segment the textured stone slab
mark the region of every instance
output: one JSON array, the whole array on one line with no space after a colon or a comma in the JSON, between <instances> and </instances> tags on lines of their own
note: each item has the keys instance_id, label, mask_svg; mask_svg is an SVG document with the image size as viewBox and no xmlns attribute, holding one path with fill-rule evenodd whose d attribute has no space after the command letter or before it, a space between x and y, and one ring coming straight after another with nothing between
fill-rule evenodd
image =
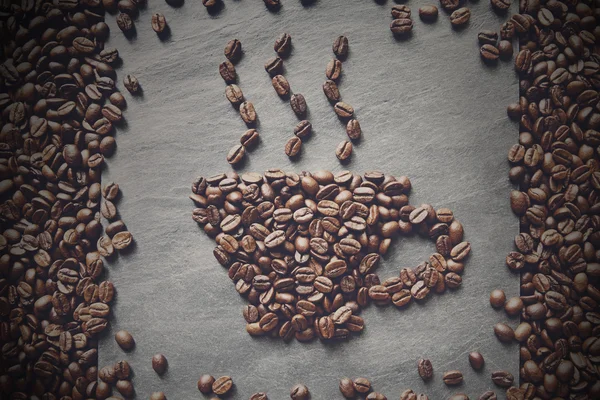
<instances>
[{"instance_id":1,"label":"textured stone slab","mask_svg":"<svg viewBox=\"0 0 600 400\"><path fill-rule=\"evenodd\" d=\"M518 377L518 348L498 343L491 326L505 316L489 308L488 293L499 286L510 296L518 293L518 277L509 273L503 262L519 224L509 209L506 152L516 138L517 128L505 118L505 105L517 98L517 81L509 62L490 68L480 63L476 35L480 29L497 29L501 21L484 0L468 4L474 13L468 29L454 32L444 11L435 24L424 24L418 17L418 7L429 3L409 0L415 23L413 36L405 41L394 40L389 30L391 1L347 0L320 0L305 8L299 0L285 0L279 13L268 13L260 0L226 0L220 13L210 16L199 0L188 0L178 9L158 0L151 2L137 20L137 37L129 41L121 35L112 17L108 22L113 31L109 45L118 47L124 60L119 76L133 72L145 89L142 98L128 98L127 125L117 132L118 152L109 162L104 179L118 181L123 191L119 211L136 239L135 249L110 264L110 278L117 285L118 295L111 331L100 343L100 366L124 359L131 361L138 398L147 398L152 391L163 390L170 399L201 398L195 383L201 373L233 375L236 388L233 399L248 399L253 392L266 391L271 399L287 399L290 386L301 381L309 386L314 399L342 398L336 386L341 376L367 376L376 389L392 399L409 387L434 399L447 398L452 392L465 391L473 398L493 386L489 374L496 368L508 369ZM224 158L246 127L224 96L225 85L218 73L225 43L234 36L242 41L245 53L237 68L243 93L256 105L262 141L240 171L263 171L271 166L294 171L322 169L364 171L375 169L412 178L411 204L428 203L451 208L463 224L473 251L464 274L463 288L401 311L371 306L362 314L367 324L366 332L346 343L325 344L318 341L308 344L250 337L245 331L241 310L244 300L238 296L224 269L212 258L213 243L191 219L190 183L197 174L209 175L230 169ZM286 65L286 75L294 91L305 94L315 135L305 144L300 161L290 162L282 150L297 121L288 104L277 97L262 64L274 54L273 41L284 30L293 36L294 50ZM341 167L334 154L336 145L347 136L322 92L325 67L332 55L331 43L339 33L350 37L350 54L344 68L340 88L343 99L354 106L364 134L349 164ZM414 266L433 251L432 242L416 238L397 242L379 269L382 279L397 273L399 266ZM162 42L150 28L151 12L165 13L172 35ZM125 355L111 337L119 329L129 329L136 338L137 348ZM460 369L465 375L465 384L453 391L445 387L440 377L446 369ZM416 362L421 356L431 359L435 372L434 379L425 385L417 375ZM169 372L160 379L151 368L151 356L162 351L170 362ZM466 354L473 350L480 350L488 362L482 374L470 370Z\"/></svg>"}]
</instances>

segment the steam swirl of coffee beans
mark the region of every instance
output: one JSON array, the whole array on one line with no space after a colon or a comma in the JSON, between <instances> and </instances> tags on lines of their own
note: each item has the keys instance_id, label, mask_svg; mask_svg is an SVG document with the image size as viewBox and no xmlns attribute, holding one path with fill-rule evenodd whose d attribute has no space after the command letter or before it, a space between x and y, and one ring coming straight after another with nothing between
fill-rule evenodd
<instances>
[{"instance_id":1,"label":"steam swirl of coffee beans","mask_svg":"<svg viewBox=\"0 0 600 400\"><path fill-rule=\"evenodd\" d=\"M470 252L470 244L463 241L463 227L450 210L445 208L435 209L426 203L416 207L408 204L408 194L411 188L410 180L403 176L398 178L375 171L366 173L362 176L346 171L335 174L328 171L286 173L278 169L269 169L265 173L221 174L207 178L199 177L193 182L191 198L199 208L193 210L192 217L218 244L213 253L218 262L226 267L237 291L250 302L243 310L247 332L252 335L269 335L289 340L309 341L316 337L324 340L349 338L353 333L362 331L365 324L359 312L371 302L380 305L393 304L400 308L423 299L432 292L443 293L446 288L454 289L461 285L464 262ZM386 254L394 239L401 235L421 234L435 242L437 252L416 267L402 267L397 275L381 280L376 271L382 255Z\"/></svg>"},{"instance_id":2,"label":"steam swirl of coffee beans","mask_svg":"<svg viewBox=\"0 0 600 400\"><path fill-rule=\"evenodd\" d=\"M0 237L0 335L1 340L0 397L13 399L106 398L111 392L110 386L97 382L98 336L108 327L115 286L104 278L105 260L132 243L133 237L119 217L116 205L120 191L117 184L100 181L104 162L115 150L114 130L123 118L125 98L116 88L115 64L119 58L117 49L104 48L110 29L104 21L103 3L62 1L13 2L8 9L2 8L1 25L5 60L0 65L0 220L3 228ZM122 364L116 388L126 394L132 390ZM123 82L133 92L140 87L132 75ZM126 334L118 334L123 347L134 345ZM103 216L109 222L105 229L101 222Z\"/></svg>"}]
</instances>

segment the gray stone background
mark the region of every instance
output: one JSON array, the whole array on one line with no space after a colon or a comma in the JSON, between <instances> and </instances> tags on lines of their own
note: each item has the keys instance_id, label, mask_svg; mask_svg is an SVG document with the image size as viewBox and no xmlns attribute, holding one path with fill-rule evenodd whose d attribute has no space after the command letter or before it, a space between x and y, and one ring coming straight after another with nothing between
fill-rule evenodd
<instances>
[{"instance_id":1,"label":"gray stone background","mask_svg":"<svg viewBox=\"0 0 600 400\"><path fill-rule=\"evenodd\" d=\"M503 264L519 225L509 208L506 152L517 139L517 127L505 117L505 106L518 98L517 80L510 62L488 67L480 61L476 36L480 29L497 29L504 18L496 15L485 0L469 3L473 16L467 29L454 31L443 10L436 23L426 24L419 19L417 9L432 2L411 0L407 4L413 9L414 33L408 40L396 40L389 30L391 1L353 0L319 0L308 6L297 0L282 0L283 6L278 13L269 12L260 0L224 0L224 9L211 16L198 0L186 0L181 7L172 7L161 0L152 0L136 22L137 36L126 40L110 16L111 38L108 45L119 48L123 61L119 79L131 72L140 79L144 96L128 97L127 122L117 133L118 151L110 161L103 179L119 183L124 194L118 205L122 217L135 237L135 248L110 263L109 277L119 290L110 332L100 342L100 367L124 358L132 364L137 398L147 398L152 391L163 390L170 399L202 398L195 385L200 374L231 375L235 381L234 399L247 399L254 392L266 391L271 399L289 399L289 388L300 381L310 387L313 399L339 399L338 378L364 376L372 380L373 387L393 400L407 387L439 400L462 390L473 398L494 386L489 377L492 369L507 369L518 377L518 346L502 346L493 335L493 324L507 318L489 306L488 295L493 288L503 288L509 297L518 293L518 279ZM412 179L411 203L450 207L463 225L474 250L465 268L463 287L402 311L372 306L363 312L366 330L347 342L334 344L315 341L309 344L249 337L240 311L246 302L237 294L224 269L212 258L213 243L191 219L190 183L197 174L207 176L230 169L224 158L246 127L224 96L225 85L218 73L225 43L234 37L243 42L244 56L237 66L241 88L257 109L261 141L240 171L261 171L273 167L296 171L322 169L364 171L375 169ZM284 66L293 91L305 94L315 131L297 162L290 162L282 150L297 121L288 104L277 97L262 65L273 54L274 39L284 31L293 36L293 53ZM321 90L326 63L332 58L331 43L339 33L349 36L350 50L340 85L343 99L354 106L364 134L348 165L340 165L334 154L336 145L347 136ZM415 265L433 253L434 244L420 238L398 240L378 271L382 279L396 275L401 267ZM154 11L165 13L172 35L161 41L151 29L150 16ZM113 333L127 328L136 337L137 347L126 355L114 342ZM416 362L421 356L432 360L435 378L425 385L417 375ZM459 368L465 375L464 385L451 389L443 386L442 371ZM151 356L160 351L169 359L169 371L161 378L151 370ZM486 358L486 370L477 374L468 366L467 353L479 349Z\"/></svg>"}]
</instances>

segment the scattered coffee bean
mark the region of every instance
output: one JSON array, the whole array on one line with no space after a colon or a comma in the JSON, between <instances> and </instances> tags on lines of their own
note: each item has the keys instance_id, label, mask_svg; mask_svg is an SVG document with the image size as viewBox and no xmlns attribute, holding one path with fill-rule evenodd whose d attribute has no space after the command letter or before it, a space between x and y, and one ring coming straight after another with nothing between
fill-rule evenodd
<instances>
[{"instance_id":1,"label":"scattered coffee bean","mask_svg":"<svg viewBox=\"0 0 600 400\"><path fill-rule=\"evenodd\" d=\"M152 357L152 367L157 374L162 376L165 372L167 368L167 361L166 357L162 354L157 354Z\"/></svg>"},{"instance_id":2,"label":"scattered coffee bean","mask_svg":"<svg viewBox=\"0 0 600 400\"><path fill-rule=\"evenodd\" d=\"M450 19L452 26L456 27L460 27L465 25L469 22L471 14L470 10L466 7L463 7L456 10L450 15Z\"/></svg>"},{"instance_id":3,"label":"scattered coffee bean","mask_svg":"<svg viewBox=\"0 0 600 400\"><path fill-rule=\"evenodd\" d=\"M288 80L282 75L277 75L272 78L272 83L273 87L279 96L285 96L289 95L290 91L290 86Z\"/></svg>"},{"instance_id":4,"label":"scattered coffee bean","mask_svg":"<svg viewBox=\"0 0 600 400\"><path fill-rule=\"evenodd\" d=\"M343 141L337 146L336 151L336 156L340 161L344 161L348 159L351 156L352 152L352 143L349 141Z\"/></svg>"},{"instance_id":5,"label":"scattered coffee bean","mask_svg":"<svg viewBox=\"0 0 600 400\"><path fill-rule=\"evenodd\" d=\"M504 307L506 301L506 297L504 291L500 289L494 289L490 294L490 304L495 308L499 308Z\"/></svg>"},{"instance_id":6,"label":"scattered coffee bean","mask_svg":"<svg viewBox=\"0 0 600 400\"><path fill-rule=\"evenodd\" d=\"M459 0L440 0L440 4L445 11L450 12L451 12L459 8L460 2Z\"/></svg>"},{"instance_id":7,"label":"scattered coffee bean","mask_svg":"<svg viewBox=\"0 0 600 400\"><path fill-rule=\"evenodd\" d=\"M499 57L499 50L494 46L490 44L484 44L480 49L480 54L482 59L487 62L492 62L496 61Z\"/></svg>"},{"instance_id":8,"label":"scattered coffee bean","mask_svg":"<svg viewBox=\"0 0 600 400\"><path fill-rule=\"evenodd\" d=\"M275 42L274 47L275 52L282 58L288 57L291 52L292 44L292 39L290 35L286 33L280 35Z\"/></svg>"},{"instance_id":9,"label":"scattered coffee bean","mask_svg":"<svg viewBox=\"0 0 600 400\"><path fill-rule=\"evenodd\" d=\"M137 78L133 75L129 74L127 74L124 79L123 82L125 87L130 93L135 95L139 92L140 88L139 82Z\"/></svg>"},{"instance_id":10,"label":"scattered coffee bean","mask_svg":"<svg viewBox=\"0 0 600 400\"><path fill-rule=\"evenodd\" d=\"M265 63L265 69L269 75L274 76L282 73L283 69L283 60L279 57L278 56L270 59Z\"/></svg>"},{"instance_id":11,"label":"scattered coffee bean","mask_svg":"<svg viewBox=\"0 0 600 400\"><path fill-rule=\"evenodd\" d=\"M503 12L507 11L510 8L511 4L511 0L490 0L490 5L491 3L492 8L498 11Z\"/></svg>"},{"instance_id":12,"label":"scattered coffee bean","mask_svg":"<svg viewBox=\"0 0 600 400\"><path fill-rule=\"evenodd\" d=\"M438 9L436 6L432 5L427 5L420 8L419 9L419 15L422 20L427 21L432 21L437 19L438 15Z\"/></svg>"},{"instance_id":13,"label":"scattered coffee bean","mask_svg":"<svg viewBox=\"0 0 600 400\"><path fill-rule=\"evenodd\" d=\"M124 350L130 350L135 346L135 342L133 337L129 332L124 330L119 330L115 335L115 340L120 347Z\"/></svg>"},{"instance_id":14,"label":"scattered coffee bean","mask_svg":"<svg viewBox=\"0 0 600 400\"><path fill-rule=\"evenodd\" d=\"M503 342L511 342L515 339L514 331L511 327L506 324L502 323L497 323L494 327L494 331L499 340Z\"/></svg>"},{"instance_id":15,"label":"scattered coffee bean","mask_svg":"<svg viewBox=\"0 0 600 400\"><path fill-rule=\"evenodd\" d=\"M244 101L244 97L242 92L238 85L234 84L231 84L226 87L225 93L226 97L232 105L237 106L241 104Z\"/></svg>"},{"instance_id":16,"label":"scattered coffee bean","mask_svg":"<svg viewBox=\"0 0 600 400\"><path fill-rule=\"evenodd\" d=\"M159 13L154 13L151 18L151 24L152 28L156 33L160 34L160 33L164 32L165 29L167 25L166 20L163 14Z\"/></svg>"},{"instance_id":17,"label":"scattered coffee bean","mask_svg":"<svg viewBox=\"0 0 600 400\"><path fill-rule=\"evenodd\" d=\"M166 395L163 393L165 392L153 392L150 396L150 400L166 400Z\"/></svg>"},{"instance_id":18,"label":"scattered coffee bean","mask_svg":"<svg viewBox=\"0 0 600 400\"><path fill-rule=\"evenodd\" d=\"M242 46L241 42L237 39L231 39L226 45L224 50L224 54L227 59L233 63L237 62L241 59L242 53Z\"/></svg>"},{"instance_id":19,"label":"scattered coffee bean","mask_svg":"<svg viewBox=\"0 0 600 400\"><path fill-rule=\"evenodd\" d=\"M290 398L293 400L305 400L309 399L310 395L308 388L304 385L302 384L298 384L293 387L292 388L290 392Z\"/></svg>"},{"instance_id":20,"label":"scattered coffee bean","mask_svg":"<svg viewBox=\"0 0 600 400\"><path fill-rule=\"evenodd\" d=\"M480 352L471 352L468 357L471 367L476 370L480 370L483 368L484 364L484 359Z\"/></svg>"},{"instance_id":21,"label":"scattered coffee bean","mask_svg":"<svg viewBox=\"0 0 600 400\"><path fill-rule=\"evenodd\" d=\"M501 40L498 45L498 47L500 58L505 60L508 59L512 58L513 54L513 46L511 41L505 40Z\"/></svg>"},{"instance_id":22,"label":"scattered coffee bean","mask_svg":"<svg viewBox=\"0 0 600 400\"><path fill-rule=\"evenodd\" d=\"M199 379L197 385L199 391L204 394L210 394L213 390L213 384L215 381L214 377L210 375L202 375Z\"/></svg>"},{"instance_id":23,"label":"scattered coffee bean","mask_svg":"<svg viewBox=\"0 0 600 400\"><path fill-rule=\"evenodd\" d=\"M347 37L343 36L338 36L334 41L332 48L335 55L340 59L344 59L347 57L349 48L348 39Z\"/></svg>"},{"instance_id":24,"label":"scattered coffee bean","mask_svg":"<svg viewBox=\"0 0 600 400\"><path fill-rule=\"evenodd\" d=\"M336 80L340 77L342 70L342 64L339 60L335 59L333 59L327 64L326 71L326 75L329 80L337 81Z\"/></svg>"},{"instance_id":25,"label":"scattered coffee bean","mask_svg":"<svg viewBox=\"0 0 600 400\"><path fill-rule=\"evenodd\" d=\"M228 84L231 84L236 82L237 78L236 70L234 65L228 60L226 60L219 65L219 72L224 81Z\"/></svg>"},{"instance_id":26,"label":"scattered coffee bean","mask_svg":"<svg viewBox=\"0 0 600 400\"><path fill-rule=\"evenodd\" d=\"M350 118L354 115L354 111L353 107L346 103L339 101L341 102L337 102L334 106L334 110L337 115L342 118Z\"/></svg>"},{"instance_id":27,"label":"scattered coffee bean","mask_svg":"<svg viewBox=\"0 0 600 400\"><path fill-rule=\"evenodd\" d=\"M257 119L257 115L254 108L253 103L252 103L248 101L245 101L240 104L239 111L240 115L242 119L247 125L251 125L255 124Z\"/></svg>"},{"instance_id":28,"label":"scattered coffee bean","mask_svg":"<svg viewBox=\"0 0 600 400\"><path fill-rule=\"evenodd\" d=\"M229 392L233 386L233 382L230 376L222 376L218 378L212 383L212 390L215 394L220 396L225 394Z\"/></svg>"},{"instance_id":29,"label":"scattered coffee bean","mask_svg":"<svg viewBox=\"0 0 600 400\"><path fill-rule=\"evenodd\" d=\"M125 13L121 13L117 15L116 19L117 25L121 31L127 34L128 33L134 30L134 23L130 16Z\"/></svg>"},{"instance_id":30,"label":"scattered coffee bean","mask_svg":"<svg viewBox=\"0 0 600 400\"><path fill-rule=\"evenodd\" d=\"M255 129L248 129L248 130L244 132L245 133L241 135L240 140L240 144L246 148L247 149L252 148L256 146L259 140L259 134L257 130Z\"/></svg>"},{"instance_id":31,"label":"scattered coffee bean","mask_svg":"<svg viewBox=\"0 0 600 400\"><path fill-rule=\"evenodd\" d=\"M302 142L300 138L296 136L294 136L288 140L285 146L285 154L289 157L293 157L297 156L300 152L302 147Z\"/></svg>"},{"instance_id":32,"label":"scattered coffee bean","mask_svg":"<svg viewBox=\"0 0 600 400\"><path fill-rule=\"evenodd\" d=\"M310 122L306 120L303 120L298 123L294 129L294 133L298 138L303 139L311 135L312 130L312 126Z\"/></svg>"},{"instance_id":33,"label":"scattered coffee bean","mask_svg":"<svg viewBox=\"0 0 600 400\"><path fill-rule=\"evenodd\" d=\"M409 7L405 5L394 5L391 10L391 14L394 19L406 18L410 18L411 16L411 11Z\"/></svg>"},{"instance_id":34,"label":"scattered coffee bean","mask_svg":"<svg viewBox=\"0 0 600 400\"><path fill-rule=\"evenodd\" d=\"M371 384L369 380L365 378L361 377L360 377L353 379L354 388L356 392L363 394L369 392L371 389Z\"/></svg>"},{"instance_id":35,"label":"scattered coffee bean","mask_svg":"<svg viewBox=\"0 0 600 400\"><path fill-rule=\"evenodd\" d=\"M503 370L499 371L493 371L491 377L492 377L492 381L498 386L507 388L511 386L514 382L514 378L512 374L507 371L501 371Z\"/></svg>"},{"instance_id":36,"label":"scattered coffee bean","mask_svg":"<svg viewBox=\"0 0 600 400\"><path fill-rule=\"evenodd\" d=\"M351 379L347 378L342 378L340 381L339 385L339 389L343 396L348 399L352 399L355 397L356 393L354 386L354 384Z\"/></svg>"},{"instance_id":37,"label":"scattered coffee bean","mask_svg":"<svg viewBox=\"0 0 600 400\"><path fill-rule=\"evenodd\" d=\"M295 114L299 117L302 117L306 115L307 109L307 105L305 99L303 95L299 93L294 93L290 98L290 105Z\"/></svg>"},{"instance_id":38,"label":"scattered coffee bean","mask_svg":"<svg viewBox=\"0 0 600 400\"><path fill-rule=\"evenodd\" d=\"M323 90L325 94L329 101L334 102L338 102L341 98L339 90L337 85L334 81L330 80L327 80L323 85Z\"/></svg>"},{"instance_id":39,"label":"scattered coffee bean","mask_svg":"<svg viewBox=\"0 0 600 400\"><path fill-rule=\"evenodd\" d=\"M394 35L406 35L412 31L413 25L413 21L409 18L403 18L399 19L396 19L392 21L390 25L390 29Z\"/></svg>"},{"instance_id":40,"label":"scattered coffee bean","mask_svg":"<svg viewBox=\"0 0 600 400\"><path fill-rule=\"evenodd\" d=\"M478 35L478 40L480 45L483 45L488 44L494 46L496 46L498 42L498 35L496 32L492 31L480 31Z\"/></svg>"},{"instance_id":41,"label":"scattered coffee bean","mask_svg":"<svg viewBox=\"0 0 600 400\"><path fill-rule=\"evenodd\" d=\"M360 139L362 132L360 124L358 120L356 119L350 119L347 124L346 127L346 132L348 137L352 140L356 140Z\"/></svg>"},{"instance_id":42,"label":"scattered coffee bean","mask_svg":"<svg viewBox=\"0 0 600 400\"><path fill-rule=\"evenodd\" d=\"M450 370L452 371L447 371L443 373L443 381L445 384L450 386L457 385L461 384L463 381L463 376L461 372L457 370Z\"/></svg>"},{"instance_id":43,"label":"scattered coffee bean","mask_svg":"<svg viewBox=\"0 0 600 400\"><path fill-rule=\"evenodd\" d=\"M433 376L433 369L431 361L427 359L420 359L417 364L418 368L418 372L420 376L423 380L428 380L432 378Z\"/></svg>"}]
</instances>

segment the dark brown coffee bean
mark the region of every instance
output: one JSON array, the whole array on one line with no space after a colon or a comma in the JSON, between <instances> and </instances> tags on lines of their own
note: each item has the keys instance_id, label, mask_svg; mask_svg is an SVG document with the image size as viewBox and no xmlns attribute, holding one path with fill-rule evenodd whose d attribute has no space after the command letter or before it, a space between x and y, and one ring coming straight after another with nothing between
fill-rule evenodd
<instances>
[{"instance_id":1,"label":"dark brown coffee bean","mask_svg":"<svg viewBox=\"0 0 600 400\"><path fill-rule=\"evenodd\" d=\"M223 395L230 391L233 385L233 382L230 376L223 376L218 378L212 383L212 392L213 392L217 395Z\"/></svg>"},{"instance_id":2,"label":"dark brown coffee bean","mask_svg":"<svg viewBox=\"0 0 600 400\"><path fill-rule=\"evenodd\" d=\"M342 378L339 383L339 389L343 396L348 399L352 399L355 397L356 393L352 380L348 378Z\"/></svg>"},{"instance_id":3,"label":"dark brown coffee bean","mask_svg":"<svg viewBox=\"0 0 600 400\"><path fill-rule=\"evenodd\" d=\"M240 138L240 144L246 148L246 149L255 147L258 143L259 139L259 134L257 130L255 129L248 129Z\"/></svg>"},{"instance_id":4,"label":"dark brown coffee bean","mask_svg":"<svg viewBox=\"0 0 600 400\"><path fill-rule=\"evenodd\" d=\"M298 138L303 139L311 135L312 129L312 125L309 121L305 120L303 120L298 123L294 129L294 133Z\"/></svg>"},{"instance_id":5,"label":"dark brown coffee bean","mask_svg":"<svg viewBox=\"0 0 600 400\"><path fill-rule=\"evenodd\" d=\"M163 375L165 372L167 368L167 360L165 356L161 354L157 354L152 357L152 367L154 370L158 375Z\"/></svg>"},{"instance_id":6,"label":"dark brown coffee bean","mask_svg":"<svg viewBox=\"0 0 600 400\"><path fill-rule=\"evenodd\" d=\"M494 327L494 331L499 340L503 342L510 342L514 340L515 334L514 336L514 331L511 327L506 324L502 323L497 323Z\"/></svg>"},{"instance_id":7,"label":"dark brown coffee bean","mask_svg":"<svg viewBox=\"0 0 600 400\"><path fill-rule=\"evenodd\" d=\"M283 60L279 57L274 57L270 59L265 63L265 69L269 75L274 76L281 73L283 70Z\"/></svg>"},{"instance_id":8,"label":"dark brown coffee bean","mask_svg":"<svg viewBox=\"0 0 600 400\"><path fill-rule=\"evenodd\" d=\"M510 8L511 4L511 0L490 0L491 7L498 11L503 12L504 12Z\"/></svg>"},{"instance_id":9,"label":"dark brown coffee bean","mask_svg":"<svg viewBox=\"0 0 600 400\"><path fill-rule=\"evenodd\" d=\"M482 45L488 44L494 46L496 46L498 41L498 34L494 31L486 31L488 30L479 32L478 37L479 44Z\"/></svg>"},{"instance_id":10,"label":"dark brown coffee bean","mask_svg":"<svg viewBox=\"0 0 600 400\"><path fill-rule=\"evenodd\" d=\"M164 15L160 13L154 13L151 18L151 24L152 28L155 32L160 34L160 33L164 32L165 29L167 24Z\"/></svg>"},{"instance_id":11,"label":"dark brown coffee bean","mask_svg":"<svg viewBox=\"0 0 600 400\"><path fill-rule=\"evenodd\" d=\"M433 368L430 360L426 359L420 359L417 364L418 368L418 372L420 376L423 380L428 380L432 378L433 376Z\"/></svg>"},{"instance_id":12,"label":"dark brown coffee bean","mask_svg":"<svg viewBox=\"0 0 600 400\"><path fill-rule=\"evenodd\" d=\"M351 140L356 140L360 139L362 132L360 124L358 120L356 119L350 119L347 124L346 127L346 132L348 136Z\"/></svg>"},{"instance_id":13,"label":"dark brown coffee bean","mask_svg":"<svg viewBox=\"0 0 600 400\"><path fill-rule=\"evenodd\" d=\"M339 101L341 102L337 102L334 106L334 110L337 115L341 118L350 118L354 115L354 111L353 107L346 103Z\"/></svg>"},{"instance_id":14,"label":"dark brown coffee bean","mask_svg":"<svg viewBox=\"0 0 600 400\"><path fill-rule=\"evenodd\" d=\"M411 16L411 11L409 7L405 5L394 5L391 10L391 14L393 19L408 18L412 17Z\"/></svg>"},{"instance_id":15,"label":"dark brown coffee bean","mask_svg":"<svg viewBox=\"0 0 600 400\"><path fill-rule=\"evenodd\" d=\"M130 350L135 346L135 342L132 335L127 331L123 330L119 331L115 334L115 340L120 347L124 350Z\"/></svg>"},{"instance_id":16,"label":"dark brown coffee bean","mask_svg":"<svg viewBox=\"0 0 600 400\"><path fill-rule=\"evenodd\" d=\"M300 138L296 136L292 137L292 139L291 137L285 145L285 154L289 157L293 157L297 156L300 152L302 147L302 143Z\"/></svg>"},{"instance_id":17,"label":"dark brown coffee bean","mask_svg":"<svg viewBox=\"0 0 600 400\"><path fill-rule=\"evenodd\" d=\"M514 380L514 376L507 371L500 370L502 371L496 371L492 372L492 380L497 386L504 387L506 388L511 386L513 384Z\"/></svg>"},{"instance_id":18,"label":"dark brown coffee bean","mask_svg":"<svg viewBox=\"0 0 600 400\"><path fill-rule=\"evenodd\" d=\"M245 155L245 148L242 144L237 144L231 148L227 155L227 160L229 164L234 165L239 164L237 163L241 162Z\"/></svg>"},{"instance_id":19,"label":"dark brown coffee bean","mask_svg":"<svg viewBox=\"0 0 600 400\"><path fill-rule=\"evenodd\" d=\"M484 359L480 352L470 352L468 358L470 363L473 369L478 370L482 369L484 365Z\"/></svg>"},{"instance_id":20,"label":"dark brown coffee bean","mask_svg":"<svg viewBox=\"0 0 600 400\"><path fill-rule=\"evenodd\" d=\"M369 392L371 388L371 384L369 380L365 378L361 377L360 377L353 379L353 383L355 391L362 394Z\"/></svg>"},{"instance_id":21,"label":"dark brown coffee bean","mask_svg":"<svg viewBox=\"0 0 600 400\"><path fill-rule=\"evenodd\" d=\"M272 84L275 90L279 96L285 96L289 95L290 91L290 86L286 78L282 75L277 75L272 78Z\"/></svg>"},{"instance_id":22,"label":"dark brown coffee bean","mask_svg":"<svg viewBox=\"0 0 600 400\"><path fill-rule=\"evenodd\" d=\"M438 9L436 6L432 5L425 5L427 6L420 7L419 10L419 15L422 20L427 21L433 21L437 19L438 15Z\"/></svg>"},{"instance_id":23,"label":"dark brown coffee bean","mask_svg":"<svg viewBox=\"0 0 600 400\"><path fill-rule=\"evenodd\" d=\"M117 15L116 19L117 25L121 31L127 34L127 33L131 32L134 28L134 23L130 16L125 13L121 13Z\"/></svg>"},{"instance_id":24,"label":"dark brown coffee bean","mask_svg":"<svg viewBox=\"0 0 600 400\"><path fill-rule=\"evenodd\" d=\"M234 83L236 82L237 78L236 70L234 65L229 61L228 60L223 62L219 65L219 72L224 81L229 84Z\"/></svg>"},{"instance_id":25,"label":"dark brown coffee bean","mask_svg":"<svg viewBox=\"0 0 600 400\"><path fill-rule=\"evenodd\" d=\"M225 93L226 97L230 102L232 105L236 106L242 103L244 99L244 98L243 94L240 88L235 84L231 84L226 87Z\"/></svg>"},{"instance_id":26,"label":"dark brown coffee bean","mask_svg":"<svg viewBox=\"0 0 600 400\"><path fill-rule=\"evenodd\" d=\"M307 105L305 99L303 95L298 93L294 93L290 98L290 105L295 114L299 117L303 117L306 114L307 110Z\"/></svg>"},{"instance_id":27,"label":"dark brown coffee bean","mask_svg":"<svg viewBox=\"0 0 600 400\"><path fill-rule=\"evenodd\" d=\"M334 53L337 57L341 59L345 59L347 57L348 53L349 46L347 37L343 36L338 36L334 41L332 48Z\"/></svg>"},{"instance_id":28,"label":"dark brown coffee bean","mask_svg":"<svg viewBox=\"0 0 600 400\"><path fill-rule=\"evenodd\" d=\"M459 0L440 0L440 4L445 11L451 12L459 8L459 4L460 4Z\"/></svg>"},{"instance_id":29,"label":"dark brown coffee bean","mask_svg":"<svg viewBox=\"0 0 600 400\"><path fill-rule=\"evenodd\" d=\"M457 370L451 370L443 373L443 382L447 385L457 385L461 384L463 380L463 376L461 372Z\"/></svg>"},{"instance_id":30,"label":"dark brown coffee bean","mask_svg":"<svg viewBox=\"0 0 600 400\"><path fill-rule=\"evenodd\" d=\"M352 152L352 143L348 141L343 141L337 146L336 151L336 156L340 161L344 161L348 159L351 156Z\"/></svg>"},{"instance_id":31,"label":"dark brown coffee bean","mask_svg":"<svg viewBox=\"0 0 600 400\"><path fill-rule=\"evenodd\" d=\"M412 31L413 25L413 21L409 18L402 18L400 19L394 19L390 25L390 29L394 35L406 35Z\"/></svg>"},{"instance_id":32,"label":"dark brown coffee bean","mask_svg":"<svg viewBox=\"0 0 600 400\"><path fill-rule=\"evenodd\" d=\"M275 42L274 47L275 52L281 57L286 57L290 54L292 45L292 39L290 35L284 32Z\"/></svg>"},{"instance_id":33,"label":"dark brown coffee bean","mask_svg":"<svg viewBox=\"0 0 600 400\"><path fill-rule=\"evenodd\" d=\"M257 116L256 112L252 103L248 101L244 101L244 102L240 104L239 112L242 119L247 125L251 125L256 123L257 117Z\"/></svg>"},{"instance_id":34,"label":"dark brown coffee bean","mask_svg":"<svg viewBox=\"0 0 600 400\"><path fill-rule=\"evenodd\" d=\"M487 62L491 62L496 61L499 57L499 51L495 46L488 44L484 44L480 49L480 54L483 60Z\"/></svg>"},{"instance_id":35,"label":"dark brown coffee bean","mask_svg":"<svg viewBox=\"0 0 600 400\"><path fill-rule=\"evenodd\" d=\"M507 40L501 40L498 45L498 49L500 58L507 60L507 59L511 59L513 55L513 47L512 42L511 42Z\"/></svg>"},{"instance_id":36,"label":"dark brown coffee bean","mask_svg":"<svg viewBox=\"0 0 600 400\"><path fill-rule=\"evenodd\" d=\"M291 390L290 391L290 398L293 400L306 400L310 398L310 394L308 389L305 385L301 384L296 384L298 385L293 386Z\"/></svg>"},{"instance_id":37,"label":"dark brown coffee bean","mask_svg":"<svg viewBox=\"0 0 600 400\"><path fill-rule=\"evenodd\" d=\"M342 69L342 64L339 60L335 59L333 59L327 64L326 71L326 75L329 80L333 80L334 81L338 80L341 75Z\"/></svg>"},{"instance_id":38,"label":"dark brown coffee bean","mask_svg":"<svg viewBox=\"0 0 600 400\"><path fill-rule=\"evenodd\" d=\"M241 59L242 53L242 46L241 42L237 39L231 39L226 45L224 50L224 54L227 59L233 63L237 62Z\"/></svg>"},{"instance_id":39,"label":"dark brown coffee bean","mask_svg":"<svg viewBox=\"0 0 600 400\"><path fill-rule=\"evenodd\" d=\"M139 82L137 78L133 75L129 74L127 74L124 78L123 82L126 89L132 94L136 94L139 92L140 88Z\"/></svg>"},{"instance_id":40,"label":"dark brown coffee bean","mask_svg":"<svg viewBox=\"0 0 600 400\"><path fill-rule=\"evenodd\" d=\"M492 391L487 391L480 396L479 396L478 400L497 400L497 398L494 392Z\"/></svg>"},{"instance_id":41,"label":"dark brown coffee bean","mask_svg":"<svg viewBox=\"0 0 600 400\"><path fill-rule=\"evenodd\" d=\"M327 80L323 85L323 90L325 94L329 101L334 102L338 102L341 98L339 90L336 83L332 80Z\"/></svg>"},{"instance_id":42,"label":"dark brown coffee bean","mask_svg":"<svg viewBox=\"0 0 600 400\"><path fill-rule=\"evenodd\" d=\"M452 12L450 16L450 20L451 24L455 27L460 27L465 25L469 22L471 14L470 10L466 7L462 7Z\"/></svg>"}]
</instances>

